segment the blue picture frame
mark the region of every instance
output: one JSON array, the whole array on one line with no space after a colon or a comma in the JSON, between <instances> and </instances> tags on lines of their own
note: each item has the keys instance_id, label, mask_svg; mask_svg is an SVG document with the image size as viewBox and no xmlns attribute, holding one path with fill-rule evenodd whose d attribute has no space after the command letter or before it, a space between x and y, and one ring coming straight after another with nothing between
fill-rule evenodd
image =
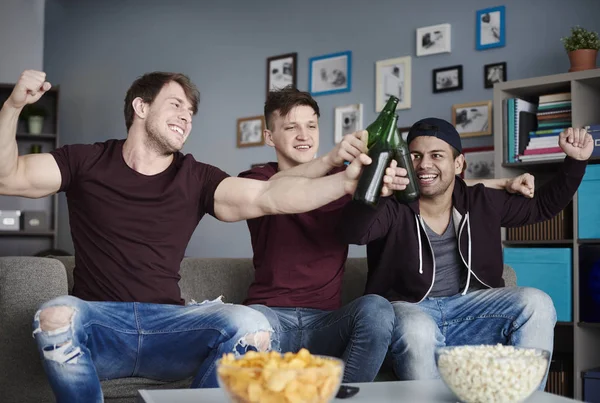
<instances>
[{"instance_id":1,"label":"blue picture frame","mask_svg":"<svg viewBox=\"0 0 600 403\"><path fill-rule=\"evenodd\" d=\"M497 6L476 11L476 50L483 50L505 46L506 33L505 26L505 6Z\"/></svg>"},{"instance_id":2,"label":"blue picture frame","mask_svg":"<svg viewBox=\"0 0 600 403\"><path fill-rule=\"evenodd\" d=\"M309 59L309 91L312 96L326 95L346 92L350 92L352 87L352 51L345 51L319 56L313 57Z\"/></svg>"}]
</instances>

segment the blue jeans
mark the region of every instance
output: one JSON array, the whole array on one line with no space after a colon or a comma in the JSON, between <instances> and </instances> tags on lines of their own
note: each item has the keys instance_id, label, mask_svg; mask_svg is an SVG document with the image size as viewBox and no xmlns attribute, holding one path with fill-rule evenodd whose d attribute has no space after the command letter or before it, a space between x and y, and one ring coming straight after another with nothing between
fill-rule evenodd
<instances>
[{"instance_id":1,"label":"blue jeans","mask_svg":"<svg viewBox=\"0 0 600 403\"><path fill-rule=\"evenodd\" d=\"M345 363L345 370L343 382L370 382L374 380L386 356L391 338L395 320L392 306L385 298L375 295L365 295L335 311L329 311L305 308L278 308L261 305L251 305L251 307L263 313L269 321L280 344L281 352L296 352L302 348L306 348L313 354L326 355L342 358Z\"/></svg>"},{"instance_id":2,"label":"blue jeans","mask_svg":"<svg viewBox=\"0 0 600 403\"><path fill-rule=\"evenodd\" d=\"M270 348L270 326L263 314L244 306L227 304L217 301L185 306L158 304L110 302L87 302L72 296L62 296L45 303L36 314L33 322L34 334L46 374L58 402L103 402L100 380L128 377L142 377L165 381L172 381L194 377L192 387L218 387L216 376L215 362L225 353L243 354L248 350L264 350ZM40 317L42 311L51 307L67 307L73 309L69 324L54 330L41 330Z\"/></svg>"},{"instance_id":3,"label":"blue jeans","mask_svg":"<svg viewBox=\"0 0 600 403\"><path fill-rule=\"evenodd\" d=\"M461 345L496 344L539 348L552 352L556 312L551 298L542 291L533 288L521 287L506 287L493 289L478 290L466 294L449 297L428 298L417 304L398 302L392 303L397 319L391 346L391 356L395 373L400 380L432 379L439 377L435 361L435 350L440 347ZM545 388L546 377L539 388Z\"/></svg>"}]
</instances>

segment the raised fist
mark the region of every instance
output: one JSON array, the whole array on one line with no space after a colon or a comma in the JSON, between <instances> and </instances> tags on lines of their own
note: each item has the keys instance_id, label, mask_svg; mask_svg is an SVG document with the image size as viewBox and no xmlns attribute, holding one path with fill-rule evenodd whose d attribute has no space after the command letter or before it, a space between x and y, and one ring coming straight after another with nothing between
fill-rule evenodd
<instances>
[{"instance_id":1,"label":"raised fist","mask_svg":"<svg viewBox=\"0 0 600 403\"><path fill-rule=\"evenodd\" d=\"M51 88L51 84L45 81L46 74L43 72L32 70L25 70L21 75L6 103L12 107L20 109L24 107L25 105L37 102L43 94Z\"/></svg>"}]
</instances>

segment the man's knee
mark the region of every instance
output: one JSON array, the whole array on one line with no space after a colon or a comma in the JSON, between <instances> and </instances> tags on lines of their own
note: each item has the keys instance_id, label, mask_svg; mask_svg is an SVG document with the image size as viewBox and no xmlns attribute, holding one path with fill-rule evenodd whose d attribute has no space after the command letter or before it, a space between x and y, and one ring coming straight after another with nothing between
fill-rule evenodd
<instances>
[{"instance_id":1,"label":"man's knee","mask_svg":"<svg viewBox=\"0 0 600 403\"><path fill-rule=\"evenodd\" d=\"M234 349L236 353L242 354L249 350L264 351L268 351L272 349L273 335L273 330L268 319L259 311L245 306L235 305L232 308L230 321L234 326L235 333L240 337Z\"/></svg>"},{"instance_id":2,"label":"man's knee","mask_svg":"<svg viewBox=\"0 0 600 403\"><path fill-rule=\"evenodd\" d=\"M72 319L75 311L71 306L53 306L41 310L39 316L39 326L41 331L49 332L56 331L63 328L67 328L71 326Z\"/></svg>"},{"instance_id":3,"label":"man's knee","mask_svg":"<svg viewBox=\"0 0 600 403\"><path fill-rule=\"evenodd\" d=\"M543 291L535 288L527 287L523 287L520 291L520 302L525 310L527 310L529 313L554 324L556 321L556 311L551 297Z\"/></svg>"},{"instance_id":4,"label":"man's knee","mask_svg":"<svg viewBox=\"0 0 600 403\"><path fill-rule=\"evenodd\" d=\"M371 294L360 297L357 301L359 303L356 313L356 320L362 323L366 323L370 326L375 327L383 327L390 330L393 328L395 321L395 315L391 303L386 299L378 295Z\"/></svg>"},{"instance_id":5,"label":"man's knee","mask_svg":"<svg viewBox=\"0 0 600 403\"><path fill-rule=\"evenodd\" d=\"M400 315L396 314L396 325L394 330L393 341L399 341L406 349L415 349L415 351L421 348L434 347L437 343L437 336L439 330L434 320L425 313L410 311Z\"/></svg>"}]
</instances>

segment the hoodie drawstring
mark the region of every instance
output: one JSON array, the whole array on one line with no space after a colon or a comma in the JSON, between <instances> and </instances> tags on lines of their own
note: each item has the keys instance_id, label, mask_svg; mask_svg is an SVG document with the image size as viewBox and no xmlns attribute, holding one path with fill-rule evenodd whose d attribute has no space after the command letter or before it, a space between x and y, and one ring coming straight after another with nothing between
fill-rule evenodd
<instances>
[{"instance_id":1,"label":"hoodie drawstring","mask_svg":"<svg viewBox=\"0 0 600 403\"><path fill-rule=\"evenodd\" d=\"M466 214L466 222L468 238L468 255L467 266L468 272L466 285L462 295L466 295L467 292L469 288L471 276L471 265L472 245L471 241L470 220L470 216L468 211Z\"/></svg>"},{"instance_id":2,"label":"hoodie drawstring","mask_svg":"<svg viewBox=\"0 0 600 403\"><path fill-rule=\"evenodd\" d=\"M420 232L420 225L418 217L415 215L416 224L417 228L418 241L419 247L419 273L423 275L422 248L422 244Z\"/></svg>"}]
</instances>

